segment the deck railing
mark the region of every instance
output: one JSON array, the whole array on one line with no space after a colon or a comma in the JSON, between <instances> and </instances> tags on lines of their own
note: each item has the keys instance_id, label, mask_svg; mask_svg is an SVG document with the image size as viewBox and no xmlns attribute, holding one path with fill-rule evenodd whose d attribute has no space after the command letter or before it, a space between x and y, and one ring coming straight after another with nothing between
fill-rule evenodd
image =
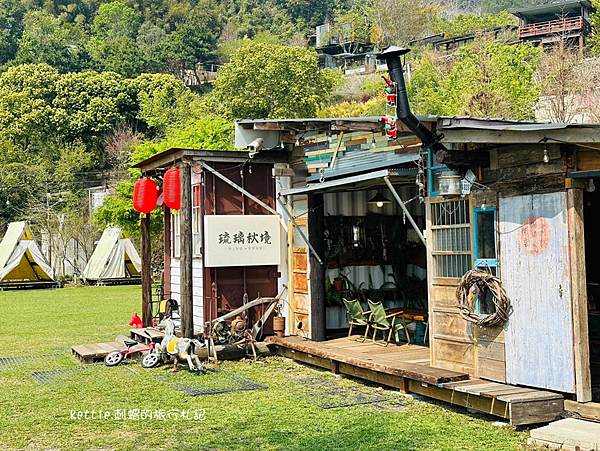
<instances>
[{"instance_id":1,"label":"deck railing","mask_svg":"<svg viewBox=\"0 0 600 451\"><path fill-rule=\"evenodd\" d=\"M531 24L519 27L519 39L531 37L548 35L564 33L568 34L574 31L579 31L586 33L592 29L587 21L587 20L582 17L575 17Z\"/></svg>"}]
</instances>

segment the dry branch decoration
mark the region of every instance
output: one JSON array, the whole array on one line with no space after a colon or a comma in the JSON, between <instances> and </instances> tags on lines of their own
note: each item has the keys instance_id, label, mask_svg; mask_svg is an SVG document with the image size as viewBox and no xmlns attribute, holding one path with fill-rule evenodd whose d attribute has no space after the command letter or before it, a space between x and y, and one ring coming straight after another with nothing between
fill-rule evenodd
<instances>
[{"instance_id":1,"label":"dry branch decoration","mask_svg":"<svg viewBox=\"0 0 600 451\"><path fill-rule=\"evenodd\" d=\"M485 271L475 269L467 272L462 278L456 290L457 306L462 317L466 320L474 323L479 326L486 327L501 325L507 320L511 304L499 278ZM493 294L493 300L496 310L493 314L483 317L476 314L474 308L477 292L481 296L485 295L487 289Z\"/></svg>"}]
</instances>

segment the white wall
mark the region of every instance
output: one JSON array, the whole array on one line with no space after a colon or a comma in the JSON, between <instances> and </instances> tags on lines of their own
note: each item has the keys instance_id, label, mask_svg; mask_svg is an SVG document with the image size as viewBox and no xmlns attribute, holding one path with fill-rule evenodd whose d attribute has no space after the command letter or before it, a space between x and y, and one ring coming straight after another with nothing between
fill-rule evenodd
<instances>
[{"instance_id":1,"label":"white wall","mask_svg":"<svg viewBox=\"0 0 600 451\"><path fill-rule=\"evenodd\" d=\"M194 330L197 334L203 332L204 321L203 314L203 265L201 259L193 259L193 289L192 293L193 297L193 318ZM171 258L171 297L180 303L180 294L181 290L180 285L180 259Z\"/></svg>"}]
</instances>

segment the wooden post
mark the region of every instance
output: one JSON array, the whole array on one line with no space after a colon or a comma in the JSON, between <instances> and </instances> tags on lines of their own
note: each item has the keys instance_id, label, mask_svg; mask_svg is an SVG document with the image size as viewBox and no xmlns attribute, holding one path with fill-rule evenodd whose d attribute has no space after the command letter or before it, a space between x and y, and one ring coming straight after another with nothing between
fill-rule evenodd
<instances>
[{"instance_id":1,"label":"wooden post","mask_svg":"<svg viewBox=\"0 0 600 451\"><path fill-rule=\"evenodd\" d=\"M403 377L400 378L399 390L401 394L408 394L409 392L409 384L407 379Z\"/></svg>"},{"instance_id":2,"label":"wooden post","mask_svg":"<svg viewBox=\"0 0 600 451\"><path fill-rule=\"evenodd\" d=\"M193 279L192 256L193 251L192 246L192 221L191 215L192 211L191 180L191 166L187 163L183 163L181 167L181 196L180 223L180 303L181 328L182 336L188 338L193 338L194 333L193 322Z\"/></svg>"},{"instance_id":3,"label":"wooden post","mask_svg":"<svg viewBox=\"0 0 600 451\"><path fill-rule=\"evenodd\" d=\"M141 252L142 268L141 272L142 288L142 322L145 328L151 326L152 322L152 310L151 306L152 290L151 267L151 245L150 222L150 212L141 218Z\"/></svg>"},{"instance_id":4,"label":"wooden post","mask_svg":"<svg viewBox=\"0 0 600 451\"><path fill-rule=\"evenodd\" d=\"M164 256L163 285L163 297L167 299L171 298L171 209L165 205L164 206L164 244Z\"/></svg>"},{"instance_id":5,"label":"wooden post","mask_svg":"<svg viewBox=\"0 0 600 451\"><path fill-rule=\"evenodd\" d=\"M326 337L326 301L325 270L324 265L319 262L311 251L310 256L310 329L311 339L315 341L324 341ZM323 257L324 253L324 199L323 194L308 194L308 227L309 241L317 254Z\"/></svg>"},{"instance_id":6,"label":"wooden post","mask_svg":"<svg viewBox=\"0 0 600 451\"><path fill-rule=\"evenodd\" d=\"M332 363L331 370L332 374L336 375L340 374L339 364L340 363L336 361L332 361Z\"/></svg>"},{"instance_id":7,"label":"wooden post","mask_svg":"<svg viewBox=\"0 0 600 451\"><path fill-rule=\"evenodd\" d=\"M568 219L568 228L570 259L570 271L573 317L573 326L575 369L576 393L578 402L588 402L592 400L590 364L589 347L588 316L586 274L584 232L583 211L583 189L567 189Z\"/></svg>"}]
</instances>

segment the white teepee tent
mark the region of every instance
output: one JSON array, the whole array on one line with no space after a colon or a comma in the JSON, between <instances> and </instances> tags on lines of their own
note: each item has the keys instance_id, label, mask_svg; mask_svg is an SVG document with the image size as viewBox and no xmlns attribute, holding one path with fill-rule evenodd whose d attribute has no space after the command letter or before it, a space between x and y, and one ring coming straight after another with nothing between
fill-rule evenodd
<instances>
[{"instance_id":1,"label":"white teepee tent","mask_svg":"<svg viewBox=\"0 0 600 451\"><path fill-rule=\"evenodd\" d=\"M105 229L83 273L84 278L91 281L108 281L120 279L129 279L141 277L141 260L130 239L126 237L119 228L112 227Z\"/></svg>"},{"instance_id":2,"label":"white teepee tent","mask_svg":"<svg viewBox=\"0 0 600 451\"><path fill-rule=\"evenodd\" d=\"M54 282L54 276L52 268L48 263L34 240L30 229L26 222L14 222L9 224L7 231L0 245L0 283L5 284L24 282Z\"/></svg>"}]
</instances>

